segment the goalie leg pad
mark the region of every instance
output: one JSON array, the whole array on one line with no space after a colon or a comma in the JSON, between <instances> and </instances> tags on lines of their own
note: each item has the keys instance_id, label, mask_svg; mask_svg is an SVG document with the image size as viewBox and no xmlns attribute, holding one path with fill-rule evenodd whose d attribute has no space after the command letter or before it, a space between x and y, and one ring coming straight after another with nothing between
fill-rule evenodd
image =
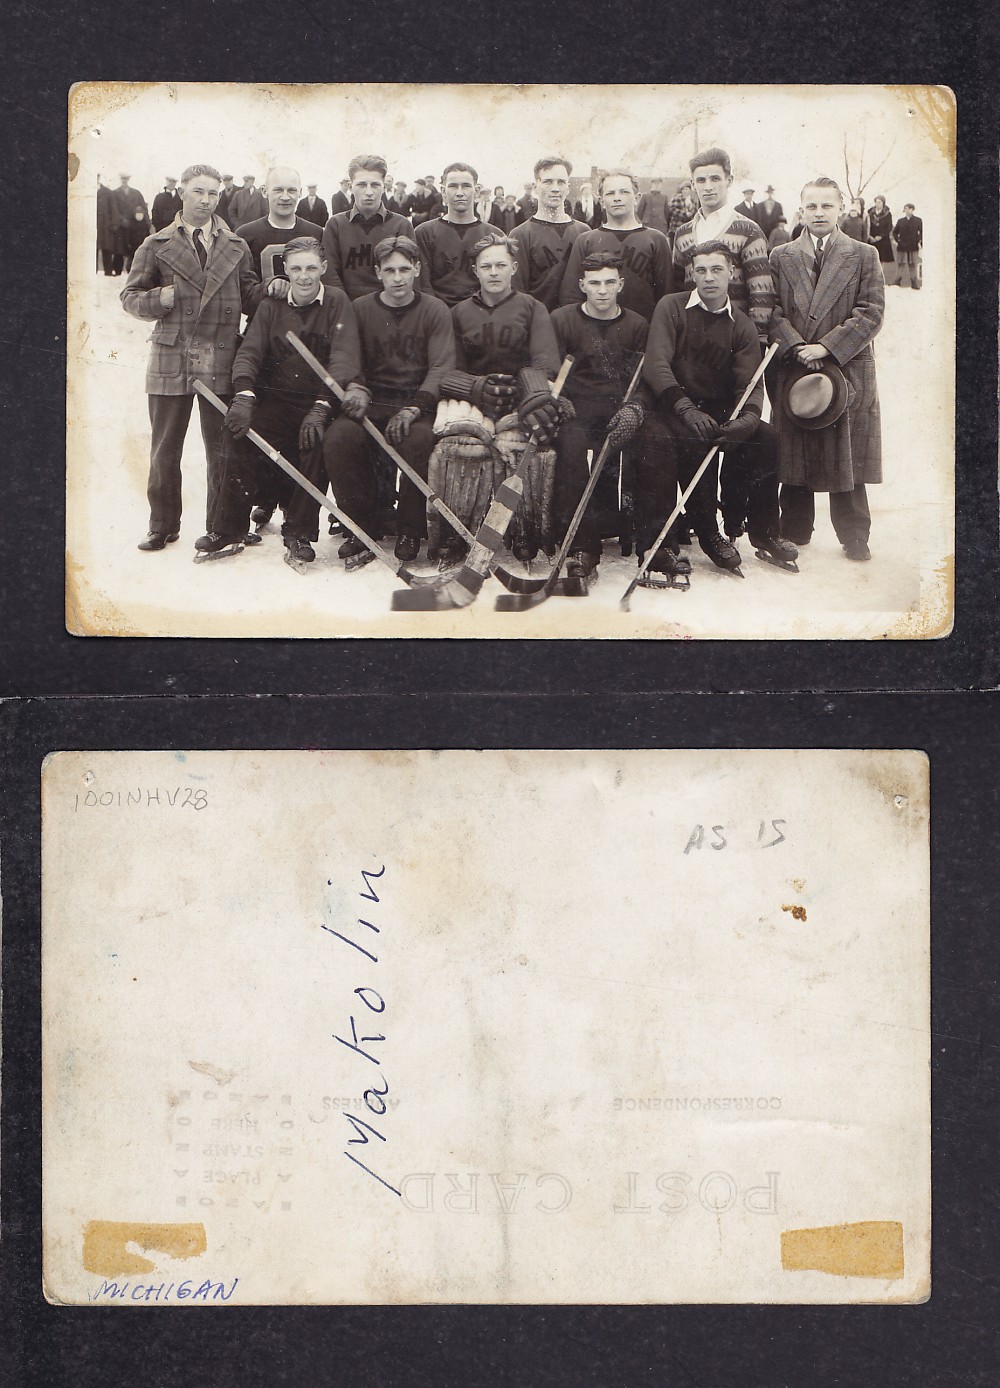
<instances>
[{"instance_id":1,"label":"goalie leg pad","mask_svg":"<svg viewBox=\"0 0 1000 1388\"><path fill-rule=\"evenodd\" d=\"M435 445L429 462L428 481L432 489L474 535L488 510L493 492L493 466L489 450L478 438L460 435L447 435ZM454 533L435 507L427 503L428 555L430 559L438 558Z\"/></svg>"},{"instance_id":2,"label":"goalie leg pad","mask_svg":"<svg viewBox=\"0 0 1000 1388\"><path fill-rule=\"evenodd\" d=\"M524 479L523 498L514 516L506 537L511 550L529 553L533 557L541 548L551 554L555 550L554 495L556 456L554 449L542 449L537 452L529 465ZM506 428L498 432L496 444L506 463L506 476L513 474L517 469L528 440L527 435L522 428Z\"/></svg>"}]
</instances>

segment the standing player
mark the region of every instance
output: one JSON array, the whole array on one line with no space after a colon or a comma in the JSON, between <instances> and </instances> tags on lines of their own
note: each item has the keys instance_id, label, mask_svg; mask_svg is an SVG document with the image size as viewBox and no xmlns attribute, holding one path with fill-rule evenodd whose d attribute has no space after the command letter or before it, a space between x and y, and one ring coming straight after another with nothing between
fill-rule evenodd
<instances>
[{"instance_id":1,"label":"standing player","mask_svg":"<svg viewBox=\"0 0 1000 1388\"><path fill-rule=\"evenodd\" d=\"M505 457L505 476L515 471L532 429L537 425L546 444L569 412L565 402L552 398L551 383L558 371L559 356L548 312L534 298L511 287L517 269L516 242L491 229L473 248L473 268L480 290L451 309L456 343L456 369L441 382L442 398L468 402L496 425L496 449ZM436 447L429 474L430 483L474 533L485 514L493 485L503 480L492 472L491 451L464 435L449 435ZM525 478L523 498L511 525L511 548L517 559L528 563L542 546L553 547L552 506L555 458L548 447L537 452ZM436 514L429 516L429 556L458 560L466 549L459 537L442 526Z\"/></svg>"},{"instance_id":2,"label":"standing player","mask_svg":"<svg viewBox=\"0 0 1000 1388\"><path fill-rule=\"evenodd\" d=\"M561 358L572 354L575 364L564 393L574 406L575 417L563 423L554 442L557 454L555 511L558 528L564 535L588 480L587 452L597 453L611 430L618 450L639 432L646 414L643 388L634 393L631 401L623 407L622 400L645 348L649 326L642 316L619 305L618 296L624 287L620 251L598 251L585 258L581 265L582 304L559 307L551 316ZM567 564L567 575L591 579L601 558L602 535L631 532L632 518L618 520L617 470L606 466L577 532ZM638 436L638 451L649 445L648 431ZM630 498L623 498L622 510L631 510ZM609 517L601 525L600 512Z\"/></svg>"},{"instance_id":3,"label":"standing player","mask_svg":"<svg viewBox=\"0 0 1000 1388\"><path fill-rule=\"evenodd\" d=\"M220 176L212 166L196 164L184 170L180 185L182 208L178 218L165 229L148 237L136 251L133 266L121 295L124 308L133 317L154 322L146 385L151 426L151 452L147 494L150 506L149 533L138 548L156 552L178 538L181 515L181 455L195 395L194 380L202 380L224 399L232 394L232 373L241 313L253 314L263 294L247 244L213 214L219 198ZM207 531L217 531L215 512L224 482L221 418L206 399L199 397L200 422L207 463Z\"/></svg>"},{"instance_id":4,"label":"standing player","mask_svg":"<svg viewBox=\"0 0 1000 1388\"><path fill-rule=\"evenodd\" d=\"M648 322L659 299L673 289L673 279L668 242L663 232L643 225L636 216L638 181L629 171L614 170L602 176L598 191L605 218L603 227L580 234L574 241L567 260L559 297L561 305L580 303L582 296L580 286L582 260L597 251L620 251L624 286L619 301L622 306L639 313Z\"/></svg>"},{"instance_id":5,"label":"standing player","mask_svg":"<svg viewBox=\"0 0 1000 1388\"><path fill-rule=\"evenodd\" d=\"M760 380L736 420L728 418L761 362L760 342L752 322L728 297L733 274L733 254L722 240L694 247L690 262L696 288L668 296L658 303L649 332L643 376L657 400L656 418L661 429L664 455L684 489L689 485L703 457L713 444L725 449L735 491L738 484L744 497L743 511L748 512L751 543L783 567L790 567L798 555L794 546L778 538L776 496L773 480L777 462L776 431L761 422L764 385ZM734 572L740 568L739 550L718 532L715 484L703 485L708 470L688 501L687 510L702 549L717 567ZM646 550L660 530L676 499L675 482L655 469L640 467L639 474L644 530L639 547ZM676 545L669 538L656 558L676 574Z\"/></svg>"},{"instance_id":6,"label":"standing player","mask_svg":"<svg viewBox=\"0 0 1000 1388\"><path fill-rule=\"evenodd\" d=\"M568 161L558 156L540 158L534 167L534 194L537 205L535 213L517 228L518 268L514 280L514 288L528 293L550 310L558 307L560 287L567 257L576 238L588 230L586 223L572 218L566 213L565 206L572 166Z\"/></svg>"},{"instance_id":7,"label":"standing player","mask_svg":"<svg viewBox=\"0 0 1000 1388\"><path fill-rule=\"evenodd\" d=\"M477 171L468 164L457 162L447 166L442 175L445 209L443 216L423 222L415 232L420 254L420 288L423 293L436 295L449 307L473 294L479 285L472 266L474 246L489 230L476 216L474 203Z\"/></svg>"},{"instance_id":8,"label":"standing player","mask_svg":"<svg viewBox=\"0 0 1000 1388\"><path fill-rule=\"evenodd\" d=\"M298 215L296 209L301 193L301 176L291 167L277 167L268 171L264 184L268 206L267 215L240 225L235 230L249 245L256 270L268 295L279 298L287 296L288 285L283 258L284 248L291 240L317 235L317 226Z\"/></svg>"},{"instance_id":9,"label":"standing player","mask_svg":"<svg viewBox=\"0 0 1000 1388\"><path fill-rule=\"evenodd\" d=\"M353 309L344 292L321 284L324 265L320 242L311 235L292 239L283 247L284 271L289 288L287 298L267 298L258 307L232 365L234 396L225 419L227 476L213 530L196 541L196 549L211 556L239 543L249 527L251 501L264 494L273 497L287 514L299 486L245 438L251 427L312 480L327 483L322 460L322 435L331 417L332 405L328 392L286 337L293 330L322 362L343 389L356 377L361 361ZM313 561L315 552L286 520L282 530L289 559L299 564Z\"/></svg>"},{"instance_id":10,"label":"standing player","mask_svg":"<svg viewBox=\"0 0 1000 1388\"><path fill-rule=\"evenodd\" d=\"M441 379L455 366L455 347L450 316L443 302L416 289L421 268L416 243L406 236L389 237L375 247L374 260L381 291L353 302L360 340L361 366L346 392L339 416L326 432L322 449L325 469L340 507L375 540L384 534L384 492L380 498L378 457L386 457L361 426L367 416L423 478L433 446L432 418L438 403ZM426 530L423 495L405 475L400 480L395 553L403 561L415 558ZM287 522L288 532L306 541L318 537L318 504L301 490L293 500ZM352 533L337 551L352 570L374 557Z\"/></svg>"},{"instance_id":11,"label":"standing player","mask_svg":"<svg viewBox=\"0 0 1000 1388\"><path fill-rule=\"evenodd\" d=\"M352 301L380 289L374 257L375 247L384 239L401 236L412 238L413 229L408 219L388 209L384 201L387 172L386 160L380 155L360 155L351 160L348 169L353 205L349 210L333 214L324 228L322 241L327 262L324 283L344 290Z\"/></svg>"}]
</instances>

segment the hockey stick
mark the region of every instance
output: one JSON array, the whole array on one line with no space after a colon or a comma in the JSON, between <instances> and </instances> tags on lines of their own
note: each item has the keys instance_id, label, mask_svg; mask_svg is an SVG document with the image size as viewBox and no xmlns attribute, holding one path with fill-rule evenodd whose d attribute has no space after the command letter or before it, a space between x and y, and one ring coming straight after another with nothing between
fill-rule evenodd
<instances>
[{"instance_id":1,"label":"hockey stick","mask_svg":"<svg viewBox=\"0 0 1000 1388\"><path fill-rule=\"evenodd\" d=\"M719 450L719 444L715 443L705 456L688 486L683 492L637 571L624 593L619 604L621 611L628 612L631 595L645 574L674 522L683 510L710 463ZM774 343L768 349L742 395L729 416L730 421L739 415L778 348L779 344Z\"/></svg>"},{"instance_id":2,"label":"hockey stick","mask_svg":"<svg viewBox=\"0 0 1000 1388\"><path fill-rule=\"evenodd\" d=\"M553 595L559 585L559 575L600 476L611 447L610 435L604 442L593 465L588 481L554 561L551 573L544 579L534 580L514 579L517 585L513 592L498 596L495 605L496 611L524 611L540 604ZM561 588L562 595L573 596L586 595L585 580L566 579ZM638 383L644 360L643 353L620 405L625 404L631 397Z\"/></svg>"},{"instance_id":3,"label":"hockey stick","mask_svg":"<svg viewBox=\"0 0 1000 1388\"><path fill-rule=\"evenodd\" d=\"M538 449L537 435L534 431L523 452L516 471L499 486L462 567L452 579L436 588L426 588L419 592L395 591L392 596L393 610L443 611L466 607L475 600L488 576L505 534L522 499L524 483L528 468ZM552 396L559 396L574 362L573 356L566 356L552 388Z\"/></svg>"},{"instance_id":4,"label":"hockey stick","mask_svg":"<svg viewBox=\"0 0 1000 1388\"><path fill-rule=\"evenodd\" d=\"M423 577L413 574L406 564L384 549L353 520L305 477L296 467L254 430L250 429L247 435L251 442L287 474L316 501L332 514L364 544L375 557L379 559L406 583L418 586L437 582L437 576ZM196 391L213 405L224 416L228 408L220 398L201 381L196 380L194 384Z\"/></svg>"},{"instance_id":5,"label":"hockey stick","mask_svg":"<svg viewBox=\"0 0 1000 1388\"><path fill-rule=\"evenodd\" d=\"M447 522L467 544L471 545L475 538L471 532L412 466L401 455L366 416L361 425L401 471L423 494ZM312 368L327 387L342 401L344 397L344 391L310 350L294 332L290 330L285 334L295 349Z\"/></svg>"}]
</instances>

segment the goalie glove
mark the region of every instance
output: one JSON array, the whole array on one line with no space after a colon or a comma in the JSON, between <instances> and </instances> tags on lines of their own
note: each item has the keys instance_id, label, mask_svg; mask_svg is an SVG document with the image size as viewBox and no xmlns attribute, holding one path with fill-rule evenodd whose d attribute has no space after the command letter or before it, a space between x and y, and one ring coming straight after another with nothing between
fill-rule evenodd
<instances>
[{"instance_id":1,"label":"goalie glove","mask_svg":"<svg viewBox=\"0 0 1000 1388\"><path fill-rule=\"evenodd\" d=\"M645 418L645 410L640 402L633 400L624 403L610 420L608 427L608 441L611 449L618 450L631 440L642 426Z\"/></svg>"},{"instance_id":2,"label":"goalie glove","mask_svg":"<svg viewBox=\"0 0 1000 1388\"><path fill-rule=\"evenodd\" d=\"M497 373L479 376L456 370L448 375L441 381L440 390L442 397L466 401L472 404L488 417L495 420L511 409L515 393L513 376Z\"/></svg>"}]
</instances>

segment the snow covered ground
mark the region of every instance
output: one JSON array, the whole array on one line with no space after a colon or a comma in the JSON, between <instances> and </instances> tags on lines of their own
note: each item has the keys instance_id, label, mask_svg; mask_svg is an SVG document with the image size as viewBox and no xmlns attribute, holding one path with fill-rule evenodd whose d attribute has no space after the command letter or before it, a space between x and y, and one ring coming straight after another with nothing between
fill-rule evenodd
<instances>
[{"instance_id":1,"label":"snow covered ground","mask_svg":"<svg viewBox=\"0 0 1000 1388\"><path fill-rule=\"evenodd\" d=\"M743 582L716 570L695 544L688 552L693 566L690 592L636 590L628 615L619 611L619 600L635 571L636 558L624 559L610 541L596 585L586 599L554 598L525 614L496 613L493 599L504 590L491 578L472 607L452 613L403 614L390 611L391 594L401 583L378 562L347 575L324 525L314 565L301 577L286 565L276 524L260 545L226 561L194 565L193 542L204 531L205 463L195 409L184 452L184 516L180 541L155 554L135 548L147 529L146 483L149 435L144 379L150 326L125 315L118 297L125 280L96 275L76 287L71 299L67 464L67 626L77 634L219 637L393 637L871 639L946 635L952 619L954 321L944 267L927 263L924 289L888 287L885 325L875 344L883 418L884 484L868 489L873 517L870 564L847 561L831 528L826 498L818 497L816 534L800 558L800 574L787 574L756 560L746 538L742 540Z\"/></svg>"}]
</instances>

